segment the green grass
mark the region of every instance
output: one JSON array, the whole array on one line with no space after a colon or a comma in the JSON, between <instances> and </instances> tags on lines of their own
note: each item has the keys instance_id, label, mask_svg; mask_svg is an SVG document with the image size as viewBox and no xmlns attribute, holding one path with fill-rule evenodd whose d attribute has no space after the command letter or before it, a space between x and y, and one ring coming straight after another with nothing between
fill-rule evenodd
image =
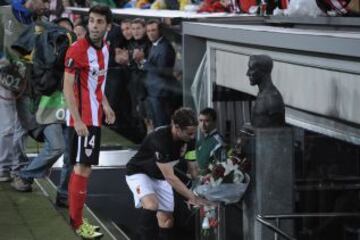
<instances>
[{"instance_id":1,"label":"green grass","mask_svg":"<svg viewBox=\"0 0 360 240\"><path fill-rule=\"evenodd\" d=\"M11 188L10 183L0 183L0 240L79 240L72 229L69 224L69 218L67 209L58 208L53 205L57 191L48 179L38 179L33 185L33 192L27 193L18 192ZM101 226L101 231L105 236L100 240L112 240L110 233L104 227L89 211L86 206L83 211L84 217L88 218L91 223ZM116 238L120 240L126 240L125 236L116 231ZM47 193L45 195L41 188ZM109 225L108 228L113 226Z\"/></svg>"},{"instance_id":2,"label":"green grass","mask_svg":"<svg viewBox=\"0 0 360 240\"><path fill-rule=\"evenodd\" d=\"M121 135L106 127L102 127L101 142L101 147L106 148L130 148L134 147L134 143L121 136ZM38 153L42 147L42 143L39 143L30 137L27 138L26 147L26 152L29 153Z\"/></svg>"},{"instance_id":3,"label":"green grass","mask_svg":"<svg viewBox=\"0 0 360 240\"><path fill-rule=\"evenodd\" d=\"M110 129L106 127L102 127L101 144L102 147L115 147L130 148L134 146L134 143L125 138L119 134Z\"/></svg>"},{"instance_id":4,"label":"green grass","mask_svg":"<svg viewBox=\"0 0 360 240\"><path fill-rule=\"evenodd\" d=\"M17 192L10 187L9 183L0 183L0 233L1 239L18 240L44 240L48 239L57 240L78 240L79 238L75 235L70 226L60 213L59 214L46 196L41 191L36 184L32 184L34 189L32 193L23 193Z\"/></svg>"}]
</instances>

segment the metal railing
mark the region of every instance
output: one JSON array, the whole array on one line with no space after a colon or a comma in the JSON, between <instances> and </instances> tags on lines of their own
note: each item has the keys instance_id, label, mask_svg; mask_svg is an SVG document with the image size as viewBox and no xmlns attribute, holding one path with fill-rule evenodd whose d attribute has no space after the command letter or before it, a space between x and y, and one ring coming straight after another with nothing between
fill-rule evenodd
<instances>
[{"instance_id":1,"label":"metal railing","mask_svg":"<svg viewBox=\"0 0 360 240\"><path fill-rule=\"evenodd\" d=\"M291 236L280 229L279 227L275 226L269 222L265 220L263 216L259 215L257 215L256 220L270 229L270 230L274 231L275 237L275 239L278 239L278 235L280 235L286 239L289 240L296 240L296 238Z\"/></svg>"},{"instance_id":2,"label":"metal railing","mask_svg":"<svg viewBox=\"0 0 360 240\"><path fill-rule=\"evenodd\" d=\"M289 219L310 218L322 218L333 217L337 218L342 217L360 217L360 212L350 213L338 212L334 212L332 213L300 213L288 214L266 215L257 215L256 220L267 227L274 232L274 239L277 240L279 239L279 235L283 237L288 240L296 240L296 238L286 233L280 229L280 220ZM265 220L275 220L276 224L276 225L273 224Z\"/></svg>"}]
</instances>

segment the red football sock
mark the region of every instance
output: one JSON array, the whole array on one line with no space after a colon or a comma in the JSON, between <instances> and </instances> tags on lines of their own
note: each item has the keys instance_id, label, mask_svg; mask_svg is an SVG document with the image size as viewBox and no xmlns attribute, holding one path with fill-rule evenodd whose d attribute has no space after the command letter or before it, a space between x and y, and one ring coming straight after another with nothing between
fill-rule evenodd
<instances>
[{"instance_id":1,"label":"red football sock","mask_svg":"<svg viewBox=\"0 0 360 240\"><path fill-rule=\"evenodd\" d=\"M69 212L71 224L74 229L78 229L82 223L82 211L86 200L88 179L89 178L78 175L73 172L71 175L68 188L69 202Z\"/></svg>"},{"instance_id":2,"label":"red football sock","mask_svg":"<svg viewBox=\"0 0 360 240\"><path fill-rule=\"evenodd\" d=\"M288 0L281 0L280 4L281 2L281 9L287 9L288 7Z\"/></svg>"}]
</instances>

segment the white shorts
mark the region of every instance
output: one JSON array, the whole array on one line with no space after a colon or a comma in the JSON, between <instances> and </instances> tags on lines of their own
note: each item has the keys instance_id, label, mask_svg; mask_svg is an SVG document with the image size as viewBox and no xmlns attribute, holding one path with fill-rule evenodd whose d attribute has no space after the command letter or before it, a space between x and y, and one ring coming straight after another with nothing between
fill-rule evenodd
<instances>
[{"instance_id":1,"label":"white shorts","mask_svg":"<svg viewBox=\"0 0 360 240\"><path fill-rule=\"evenodd\" d=\"M134 197L135 207L140 209L141 205L141 199L145 196L151 194L155 194L159 202L159 206L158 210L169 212L174 212L174 197L172 188L170 184L166 180L162 180L151 178L145 174L133 174L135 175L126 176L126 181L129 187L132 192Z\"/></svg>"}]
</instances>

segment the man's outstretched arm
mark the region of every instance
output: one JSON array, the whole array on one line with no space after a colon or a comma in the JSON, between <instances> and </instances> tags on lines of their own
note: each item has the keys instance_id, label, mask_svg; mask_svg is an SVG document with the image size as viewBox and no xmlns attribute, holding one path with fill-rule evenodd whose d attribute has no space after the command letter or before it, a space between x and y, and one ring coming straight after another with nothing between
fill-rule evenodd
<instances>
[{"instance_id":1,"label":"man's outstretched arm","mask_svg":"<svg viewBox=\"0 0 360 240\"><path fill-rule=\"evenodd\" d=\"M191 204L196 205L205 205L209 204L207 201L195 195L192 191L188 189L185 185L175 174L173 168L172 163L161 163L157 162L157 165L162 173L165 179L176 191L187 199L188 199Z\"/></svg>"}]
</instances>

